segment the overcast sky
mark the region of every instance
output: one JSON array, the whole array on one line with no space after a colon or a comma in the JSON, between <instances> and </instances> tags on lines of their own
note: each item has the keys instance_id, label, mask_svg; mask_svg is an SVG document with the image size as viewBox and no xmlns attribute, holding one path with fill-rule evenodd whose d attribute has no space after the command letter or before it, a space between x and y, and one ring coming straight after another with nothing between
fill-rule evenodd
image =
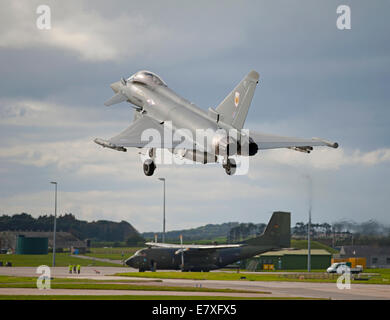
<instances>
[{"instance_id":1,"label":"overcast sky","mask_svg":"<svg viewBox=\"0 0 390 320\"><path fill-rule=\"evenodd\" d=\"M359 222L373 219L389 224L390 156L390 56L389 21L390 5L388 1L150 1L44 1L0 1L0 214L30 213L34 216L53 213L54 199L52 180L59 182L59 214L71 212L78 218L90 221L101 219L131 222L140 232L161 230L162 210L162 183L156 177L167 177L167 229L189 228L206 224L232 221L247 222L266 222L274 210L292 211L292 223L306 220L309 204L308 175L313 181L313 222L331 222L347 219ZM107 108L103 104L112 94L109 84L143 69L150 70L160 75L172 90L203 108L215 107L251 69L258 71L260 78L246 123L247 128L276 134L306 137L320 137L340 143L339 149L319 148L309 155L285 149L261 152L250 160L248 175L229 177L219 165L159 166L152 177L145 177L137 151L129 149L127 153L102 148L91 141L97 137L108 139L129 126L133 116L132 108L126 102ZM336 28L337 8L342 3L351 7L351 30L340 30ZM51 30L40 30L36 27L37 7L46 3L51 9Z\"/></svg>"}]
</instances>

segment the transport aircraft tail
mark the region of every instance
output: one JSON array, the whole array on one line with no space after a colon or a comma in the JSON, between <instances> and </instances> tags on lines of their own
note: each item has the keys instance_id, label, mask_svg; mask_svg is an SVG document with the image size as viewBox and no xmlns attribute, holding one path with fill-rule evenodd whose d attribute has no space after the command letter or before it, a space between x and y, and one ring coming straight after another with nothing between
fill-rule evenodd
<instances>
[{"instance_id":1,"label":"transport aircraft tail","mask_svg":"<svg viewBox=\"0 0 390 320\"><path fill-rule=\"evenodd\" d=\"M290 232L291 218L291 213L287 212L274 212L263 234L258 237L249 239L243 242L248 245L259 246L268 245L272 246L276 248L289 248L290 246L291 230Z\"/></svg>"}]
</instances>

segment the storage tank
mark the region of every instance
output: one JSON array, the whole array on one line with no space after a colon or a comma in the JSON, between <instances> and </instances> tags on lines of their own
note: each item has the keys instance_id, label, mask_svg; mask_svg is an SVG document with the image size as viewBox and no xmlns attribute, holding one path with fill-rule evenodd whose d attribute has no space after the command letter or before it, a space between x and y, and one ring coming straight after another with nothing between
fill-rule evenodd
<instances>
[{"instance_id":1,"label":"storage tank","mask_svg":"<svg viewBox=\"0 0 390 320\"><path fill-rule=\"evenodd\" d=\"M26 237L22 235L19 235L17 239L16 252L16 254L48 254L48 238L46 237Z\"/></svg>"}]
</instances>

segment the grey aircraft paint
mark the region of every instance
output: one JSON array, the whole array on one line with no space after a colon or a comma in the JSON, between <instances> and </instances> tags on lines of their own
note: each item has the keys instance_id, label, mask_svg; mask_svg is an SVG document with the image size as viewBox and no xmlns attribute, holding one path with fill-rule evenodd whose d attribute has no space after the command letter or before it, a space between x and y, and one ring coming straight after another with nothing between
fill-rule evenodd
<instances>
[{"instance_id":1,"label":"grey aircraft paint","mask_svg":"<svg viewBox=\"0 0 390 320\"><path fill-rule=\"evenodd\" d=\"M149 247L137 251L133 256L126 260L126 264L141 271L161 269L166 270L199 271L207 271L221 268L229 264L252 257L257 254L277 249L290 247L290 233L291 215L287 212L274 212L264 232L261 236L244 241L238 244L226 245L182 245L158 243L146 243Z\"/></svg>"},{"instance_id":2,"label":"grey aircraft paint","mask_svg":"<svg viewBox=\"0 0 390 320\"><path fill-rule=\"evenodd\" d=\"M189 159L204 164L218 161L219 156L222 160L222 165L229 176L236 172L236 163L232 156L253 156L260 150L278 148L288 148L306 153L310 153L314 146L325 146L337 148L338 144L317 138L307 139L278 136L250 131L249 135L243 128L259 77L256 71L249 72L237 86L227 96L216 109L209 108L207 112L172 91L160 77L149 71L139 71L129 78L110 84L115 95L104 103L107 106L126 101L132 104L135 110L134 120L128 128L118 135L108 140L98 139L93 140L99 145L121 151L126 151L128 147L147 148L144 153L150 156L143 164L144 173L148 176L152 176L156 168L155 159L155 148L165 148L180 157ZM147 129L152 129L159 134L161 140L142 139L142 135ZM167 136L166 131L170 127L174 133L183 133L184 129L188 133L179 135L187 138L183 140L175 140ZM208 132L207 139L200 141L195 138L200 129Z\"/></svg>"}]
</instances>

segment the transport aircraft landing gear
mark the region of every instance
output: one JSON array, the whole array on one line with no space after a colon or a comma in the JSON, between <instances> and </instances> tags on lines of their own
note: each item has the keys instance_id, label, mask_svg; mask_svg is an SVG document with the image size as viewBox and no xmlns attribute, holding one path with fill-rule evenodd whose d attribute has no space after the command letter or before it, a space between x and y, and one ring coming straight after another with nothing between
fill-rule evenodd
<instances>
[{"instance_id":1,"label":"transport aircraft landing gear","mask_svg":"<svg viewBox=\"0 0 390 320\"><path fill-rule=\"evenodd\" d=\"M156 168L156 166L152 159L146 159L143 165L143 169L146 176L152 176Z\"/></svg>"},{"instance_id":2,"label":"transport aircraft landing gear","mask_svg":"<svg viewBox=\"0 0 390 320\"><path fill-rule=\"evenodd\" d=\"M223 165L223 167L225 170L226 174L230 175L234 175L236 171L236 167L237 167L236 163L234 159L227 159L226 164Z\"/></svg>"}]
</instances>

